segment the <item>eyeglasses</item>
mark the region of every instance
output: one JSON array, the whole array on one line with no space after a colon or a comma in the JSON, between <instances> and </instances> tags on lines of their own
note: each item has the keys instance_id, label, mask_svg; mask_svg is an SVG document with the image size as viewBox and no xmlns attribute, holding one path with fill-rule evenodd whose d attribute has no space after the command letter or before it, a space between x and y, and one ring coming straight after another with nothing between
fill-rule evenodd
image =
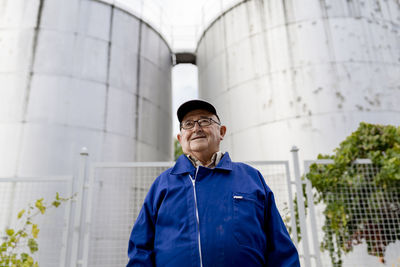
<instances>
[{"instance_id":1,"label":"eyeglasses","mask_svg":"<svg viewBox=\"0 0 400 267\"><path fill-rule=\"evenodd\" d=\"M194 128L196 123L197 122L200 127L206 127L212 124L212 122L216 123L216 124L220 125L220 123L216 121L211 118L201 118L203 119L195 120L189 120L185 121L180 124L180 127L186 130L188 130Z\"/></svg>"}]
</instances>

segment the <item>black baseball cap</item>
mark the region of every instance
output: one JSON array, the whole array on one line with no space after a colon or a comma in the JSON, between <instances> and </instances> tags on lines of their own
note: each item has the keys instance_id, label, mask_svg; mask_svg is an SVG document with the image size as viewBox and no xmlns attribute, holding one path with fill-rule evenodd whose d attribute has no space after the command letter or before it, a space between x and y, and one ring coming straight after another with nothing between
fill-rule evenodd
<instances>
[{"instance_id":1,"label":"black baseball cap","mask_svg":"<svg viewBox=\"0 0 400 267\"><path fill-rule=\"evenodd\" d=\"M185 117L185 115L191 111L199 109L208 111L213 114L217 116L218 120L220 120L218 116L215 108L213 105L206 101L198 99L194 99L196 100L190 100L184 103L179 107L177 111L177 115L179 122L182 122L183 118Z\"/></svg>"}]
</instances>

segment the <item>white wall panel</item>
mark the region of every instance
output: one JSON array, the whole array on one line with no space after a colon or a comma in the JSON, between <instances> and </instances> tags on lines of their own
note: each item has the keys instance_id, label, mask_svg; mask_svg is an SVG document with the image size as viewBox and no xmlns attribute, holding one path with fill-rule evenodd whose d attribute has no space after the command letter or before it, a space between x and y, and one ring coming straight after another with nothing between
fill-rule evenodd
<instances>
[{"instance_id":1,"label":"white wall panel","mask_svg":"<svg viewBox=\"0 0 400 267\"><path fill-rule=\"evenodd\" d=\"M137 80L138 54L137 50L124 50L123 46L112 45L111 50L111 54L109 76L109 84L119 89L128 91L132 93L136 93L137 85Z\"/></svg>"},{"instance_id":2,"label":"white wall panel","mask_svg":"<svg viewBox=\"0 0 400 267\"><path fill-rule=\"evenodd\" d=\"M251 55L250 49L254 49L252 48L250 39L246 39L239 42L235 45L229 48L227 52L228 52L228 58L227 71L229 75L228 83L228 87L232 88L236 86L253 78L255 74L254 69L254 59ZM240 63L235 62L238 59L240 59Z\"/></svg>"},{"instance_id":3,"label":"white wall panel","mask_svg":"<svg viewBox=\"0 0 400 267\"><path fill-rule=\"evenodd\" d=\"M16 171L18 164L18 159L20 142L20 138L22 126L20 123L6 122L7 123L2 122L0 125L0 143L1 151L0 155L1 169L1 175L10 177L14 175Z\"/></svg>"},{"instance_id":4,"label":"white wall panel","mask_svg":"<svg viewBox=\"0 0 400 267\"><path fill-rule=\"evenodd\" d=\"M50 31L44 30L39 33L37 46L34 52L34 58L35 60L33 68L35 72L67 75L72 75L74 72L74 61L76 50L75 52L75 47L77 36L71 33L65 33L57 31Z\"/></svg>"},{"instance_id":5,"label":"white wall panel","mask_svg":"<svg viewBox=\"0 0 400 267\"><path fill-rule=\"evenodd\" d=\"M80 151L82 147L86 147L91 151L93 160L99 162L102 146L100 146L102 139L102 135L95 131L89 129L75 128L69 126L63 125L39 123L29 123L24 125L23 136L21 143L21 151L19 155L18 170L18 175L23 176L32 176L32 174L40 176L53 175L61 175L66 173L70 173L75 170L78 163L78 158L74 156Z\"/></svg>"},{"instance_id":6,"label":"white wall panel","mask_svg":"<svg viewBox=\"0 0 400 267\"><path fill-rule=\"evenodd\" d=\"M78 32L83 34L88 37L91 37L105 41L109 41L110 37L111 24L111 16L112 8L108 5L96 1L86 0L81 0L80 3L80 8L81 10L79 19Z\"/></svg>"},{"instance_id":7,"label":"white wall panel","mask_svg":"<svg viewBox=\"0 0 400 267\"><path fill-rule=\"evenodd\" d=\"M0 93L1 91L0 104L0 123L21 122L23 115L23 110L25 99L26 94L25 90L27 73L0 73L0 82L1 86Z\"/></svg>"},{"instance_id":8,"label":"white wall panel","mask_svg":"<svg viewBox=\"0 0 400 267\"><path fill-rule=\"evenodd\" d=\"M108 52L109 46L107 42L92 38L83 38L80 37L76 38L75 47L76 54L74 56L73 72L76 76L84 79L102 83L106 83L108 75L107 74L108 70L109 58Z\"/></svg>"},{"instance_id":9,"label":"white wall panel","mask_svg":"<svg viewBox=\"0 0 400 267\"><path fill-rule=\"evenodd\" d=\"M32 43L33 35L33 30L29 29L16 30L12 29L4 29L0 28L0 33L2 38L0 40L0 73L5 73L25 71L29 70L29 63L31 60Z\"/></svg>"},{"instance_id":10,"label":"white wall panel","mask_svg":"<svg viewBox=\"0 0 400 267\"><path fill-rule=\"evenodd\" d=\"M124 162L128 159L135 158L135 152L139 149L138 146L137 141L132 138L133 137L129 137L122 135L114 134L111 132L104 136L103 141L102 139L103 144L102 151L102 157L99 161L112 162Z\"/></svg>"},{"instance_id":11,"label":"white wall panel","mask_svg":"<svg viewBox=\"0 0 400 267\"><path fill-rule=\"evenodd\" d=\"M227 59L223 53L222 53L217 56L211 61L207 63L207 68L200 69L199 65L199 86L202 86L198 88L208 88L207 92L208 96L214 98L218 96L226 91L226 85L228 80L227 77L226 63ZM200 90L199 95L202 99L203 96Z\"/></svg>"},{"instance_id":12,"label":"white wall panel","mask_svg":"<svg viewBox=\"0 0 400 267\"><path fill-rule=\"evenodd\" d=\"M36 25L37 13L39 0L33 0L29 1L23 0L16 0L12 1L3 1L2 6L2 14L0 17L0 29L7 28L14 29L14 30L34 27Z\"/></svg>"},{"instance_id":13,"label":"white wall panel","mask_svg":"<svg viewBox=\"0 0 400 267\"><path fill-rule=\"evenodd\" d=\"M136 108L136 97L133 93L118 89L114 88L110 88L108 96L107 123L107 132L113 133L125 136L130 138L134 138L135 132L135 128L136 116L135 112Z\"/></svg>"},{"instance_id":14,"label":"white wall panel","mask_svg":"<svg viewBox=\"0 0 400 267\"><path fill-rule=\"evenodd\" d=\"M110 65L109 78L109 83L114 87L128 91L132 93L136 93L138 79L137 75L138 71L139 54L139 30L140 24L139 20L134 19L127 13L121 10L117 9L115 11L114 9L113 24Z\"/></svg>"},{"instance_id":15,"label":"white wall panel","mask_svg":"<svg viewBox=\"0 0 400 267\"><path fill-rule=\"evenodd\" d=\"M58 32L64 32L73 33L77 30L80 11L80 0L49 0L47 1L43 1L43 9L42 14L40 18L41 22L41 28L48 30L54 30ZM38 16L37 12L35 16ZM62 10L62 12L59 11Z\"/></svg>"},{"instance_id":16,"label":"white wall panel","mask_svg":"<svg viewBox=\"0 0 400 267\"><path fill-rule=\"evenodd\" d=\"M250 22L246 13L246 5L241 5L231 11L228 16L224 16L222 23L224 25L222 30L226 32L226 46L230 47L230 46L243 40L248 38L249 34L250 26L249 24ZM220 38L224 38L224 35L221 35Z\"/></svg>"},{"instance_id":17,"label":"white wall panel","mask_svg":"<svg viewBox=\"0 0 400 267\"><path fill-rule=\"evenodd\" d=\"M33 79L31 89L31 95L27 115L27 121L37 122L52 123L66 125L73 127L80 127L101 130L104 128L104 117L105 103L106 85L83 80L72 79L68 77L58 76L36 75Z\"/></svg>"},{"instance_id":18,"label":"white wall panel","mask_svg":"<svg viewBox=\"0 0 400 267\"><path fill-rule=\"evenodd\" d=\"M138 40L139 32L140 21L132 18L130 14L118 9L115 9L113 19L112 42L112 46L116 46L121 48L121 53L125 52L122 49L129 49L130 51L137 52L138 50L139 38Z\"/></svg>"},{"instance_id":19,"label":"white wall panel","mask_svg":"<svg viewBox=\"0 0 400 267\"><path fill-rule=\"evenodd\" d=\"M162 38L161 40L160 37L156 32L149 30L150 29L147 25L143 24L142 23L141 42L142 40L141 51L141 56L153 63L158 65L158 64L160 60L160 42L162 42Z\"/></svg>"}]
</instances>

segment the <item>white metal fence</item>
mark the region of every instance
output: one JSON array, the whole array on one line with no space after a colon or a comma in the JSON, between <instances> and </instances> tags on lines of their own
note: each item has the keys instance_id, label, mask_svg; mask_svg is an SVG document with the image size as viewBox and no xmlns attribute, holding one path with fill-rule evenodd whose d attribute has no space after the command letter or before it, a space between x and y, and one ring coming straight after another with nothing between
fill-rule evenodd
<instances>
[{"instance_id":1,"label":"white metal fence","mask_svg":"<svg viewBox=\"0 0 400 267\"><path fill-rule=\"evenodd\" d=\"M89 174L89 195L88 193L86 224L88 228L85 239L83 266L103 267L114 266L125 266L127 262L127 247L129 238L133 223L138 215L146 194L155 178L163 171L172 166L173 162L153 162L151 163L96 163L91 166Z\"/></svg>"},{"instance_id":2,"label":"white metal fence","mask_svg":"<svg viewBox=\"0 0 400 267\"><path fill-rule=\"evenodd\" d=\"M173 166L173 162L139 162L135 163L96 163L92 164L89 173L87 211L85 223L87 230L85 234L84 249L83 266L109 267L114 266L124 266L127 262L127 246L131 230L135 220L138 215L144 199L153 181L160 173L168 168ZM279 161L273 162L270 161L266 162L249 162L249 164L259 169L265 178L267 183L275 193L278 209L285 213L289 213L289 204L292 203L292 196L287 194L290 183L289 178L289 165L287 161Z\"/></svg>"},{"instance_id":3,"label":"white metal fence","mask_svg":"<svg viewBox=\"0 0 400 267\"><path fill-rule=\"evenodd\" d=\"M342 175L334 178L338 179L336 183L331 185L322 202L314 206L312 197L317 191L312 189L308 180L302 180L306 185L306 193L309 205L307 209L310 213L305 221L309 224L314 223L317 230L311 234L313 239L312 246L316 248L317 262L313 262L314 266L335 267L340 266L345 267L360 266L367 267L400 266L400 238L400 188L389 184L385 187L378 184L376 177L380 170L367 159L361 159L354 162L351 168ZM307 174L312 164L316 164L317 170L322 170L327 166L333 164L333 160L319 160L315 161L306 161L304 166ZM336 219L337 214L329 212L326 208L328 204L335 205L333 209L341 209L347 215ZM334 252L336 263L332 262L329 251L338 251L339 248L343 254L339 257ZM330 225L339 224L338 230L334 230ZM323 252L319 252L320 248L325 247Z\"/></svg>"},{"instance_id":4,"label":"white metal fence","mask_svg":"<svg viewBox=\"0 0 400 267\"><path fill-rule=\"evenodd\" d=\"M34 204L35 200L42 198L49 201L54 200L57 192L62 196L72 196L72 177L24 177L22 178L0 178L0 232L4 233L3 229L10 228L14 228L20 225L17 221L17 216L18 212L28 207L28 204ZM36 216L35 221L39 226L40 232L38 240L39 250L36 259L40 259L41 267L65 266L66 261L68 232L69 228L71 203L68 202L56 209L50 209L42 216Z\"/></svg>"},{"instance_id":5,"label":"white metal fence","mask_svg":"<svg viewBox=\"0 0 400 267\"><path fill-rule=\"evenodd\" d=\"M105 267L124 266L127 262L127 247L131 229L139 212L146 194L155 178L163 171L172 166L173 162L131 163L88 163L88 153L83 153L78 175L74 180L70 177L36 178L0 178L0 229L3 233L4 227L13 225L18 211L39 198L53 198L56 191L66 197L78 192L76 199L42 217L38 223L41 228L38 259L41 267L88 266ZM293 149L292 170L288 161L267 161L247 162L262 173L268 185L274 193L278 208L286 224L291 230L291 236L299 250L302 266L332 266L328 253L320 251L320 245L323 239L324 211L324 203L314 206L313 191L309 181L301 179L300 166L297 153L297 149ZM338 187L336 196L352 203L350 212L356 215L363 209L374 218L392 216L385 224L377 226L377 230L363 233L370 243L375 241L375 247L379 247L382 242L390 243L385 252L385 263L379 262L379 258L368 255L366 241L361 238L359 244L354 244L354 250L343 257L343 267L358 266L400 266L400 259L398 255L400 244L390 233L399 230L400 222L398 194L377 193L370 207L359 207L354 197L364 197L355 188L341 192ZM366 162L355 166L360 177L370 176L377 172L372 165ZM297 204L297 212L299 219L299 228L295 223L295 197ZM370 195L374 188L374 184L366 187ZM301 230L301 241L297 241L297 229ZM304 166L306 171L313 162L307 161ZM307 200L303 198L302 187L306 189ZM329 164L329 161L318 161L317 164ZM372 214L380 211L380 216ZM377 235L379 231L386 234Z\"/></svg>"},{"instance_id":6,"label":"white metal fence","mask_svg":"<svg viewBox=\"0 0 400 267\"><path fill-rule=\"evenodd\" d=\"M297 247L297 235L296 230L295 221L290 219L295 217L294 212L293 200L295 196L293 193L294 191L295 182L292 182L289 167L289 161L254 161L252 162L245 162L248 164L259 170L263 176L267 185L269 186L274 193L275 200L279 211L285 222L294 232L292 235L293 240Z\"/></svg>"}]
</instances>

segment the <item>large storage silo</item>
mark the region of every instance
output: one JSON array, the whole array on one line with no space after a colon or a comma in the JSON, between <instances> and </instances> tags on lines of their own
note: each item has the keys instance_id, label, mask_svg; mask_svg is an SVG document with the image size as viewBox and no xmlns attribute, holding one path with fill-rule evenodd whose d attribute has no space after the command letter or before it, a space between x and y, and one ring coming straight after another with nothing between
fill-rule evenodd
<instances>
[{"instance_id":1,"label":"large storage silo","mask_svg":"<svg viewBox=\"0 0 400 267\"><path fill-rule=\"evenodd\" d=\"M92 161L135 161L168 160L172 159L171 130L171 50L161 35L147 23L126 10L107 1L93 0L43 0L39 1L3 0L0 7L0 176L60 175L73 173L77 168L77 159L82 146L89 148Z\"/></svg>"},{"instance_id":2,"label":"large storage silo","mask_svg":"<svg viewBox=\"0 0 400 267\"><path fill-rule=\"evenodd\" d=\"M237 160L287 159L292 145L298 145L303 158L315 158L318 153L329 153L362 122L400 125L400 37L400 6L398 1L392 0L363 1L359 0L346 1L312 0L306 1L284 0L250 0L243 1L226 11L213 21L200 38L197 49L197 63L199 71L199 97L213 101L220 111L223 122L229 127L224 149L230 151Z\"/></svg>"},{"instance_id":3,"label":"large storage silo","mask_svg":"<svg viewBox=\"0 0 400 267\"><path fill-rule=\"evenodd\" d=\"M14 227L17 212L40 197L49 202L58 191L65 198L78 191L78 200L72 204L70 213L67 204L37 221L41 227L38 256L41 266L71 266L81 259L83 234L81 215L89 213L81 203L90 199L82 190L82 184L78 181L79 153L82 147L89 148L91 162L116 161L166 161L172 159L171 90L171 49L160 33L132 12L112 1L88 0L2 0L0 4L0 236L6 227ZM112 179L121 176L121 172L107 173L111 185L100 192L113 200L100 204L105 210L113 204L113 224L105 224L100 220L109 218L111 214L94 213L94 220L99 221L106 234L100 239L95 235L91 244L97 249L97 244L111 244L117 238L109 235L115 227L114 222L126 217L126 210L116 208L124 205L130 207L123 195L124 185ZM120 252L122 261L126 260L125 252L127 243L124 238ZM58 176L74 174L75 188L71 188L72 181ZM131 197L137 188L129 187Z\"/></svg>"}]
</instances>

